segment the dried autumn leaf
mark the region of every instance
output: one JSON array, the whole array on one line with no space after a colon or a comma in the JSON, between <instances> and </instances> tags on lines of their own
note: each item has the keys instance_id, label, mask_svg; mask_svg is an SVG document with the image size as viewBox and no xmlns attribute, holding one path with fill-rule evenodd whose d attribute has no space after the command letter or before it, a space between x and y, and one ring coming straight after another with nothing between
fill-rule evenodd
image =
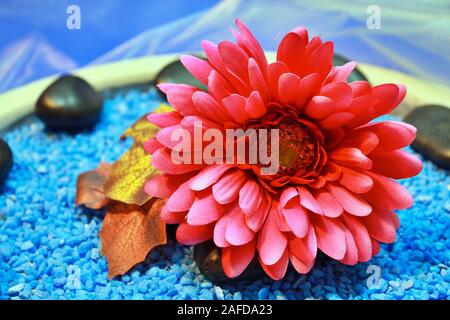
<instances>
[{"instance_id":1,"label":"dried autumn leaf","mask_svg":"<svg viewBox=\"0 0 450 320\"><path fill-rule=\"evenodd\" d=\"M110 208L104 219L102 227L99 233L102 245L101 252L106 258L108 263L108 277L111 279L118 275L124 274L137 264L143 262L150 251L156 246L167 243L166 236L165 224L160 218L160 212L163 205L164 201L160 199L152 199L143 206L130 205L114 201L110 204Z\"/></svg>"},{"instance_id":2,"label":"dried autumn leaf","mask_svg":"<svg viewBox=\"0 0 450 320\"><path fill-rule=\"evenodd\" d=\"M129 204L142 205L152 198L144 190L144 185L152 177L158 174L158 170L151 166L151 156L147 154L142 146L134 145L117 161L113 165L109 176L105 184L105 192L108 197L115 200Z\"/></svg>"},{"instance_id":3,"label":"dried autumn leaf","mask_svg":"<svg viewBox=\"0 0 450 320\"><path fill-rule=\"evenodd\" d=\"M148 114L143 116L122 134L121 141L127 137L132 137L135 144L142 144L152 137L155 136L159 129L158 127L148 121L147 118ZM153 113L158 113L169 112L173 110L169 105L165 104L161 104Z\"/></svg>"},{"instance_id":4,"label":"dried autumn leaf","mask_svg":"<svg viewBox=\"0 0 450 320\"><path fill-rule=\"evenodd\" d=\"M104 190L104 185L106 181L111 169L111 165L106 163L102 162L97 169L83 173L78 176L77 183L76 201L76 205L84 205L89 208L94 209L99 209L103 207L108 204L109 198L105 195Z\"/></svg>"},{"instance_id":5,"label":"dried autumn leaf","mask_svg":"<svg viewBox=\"0 0 450 320\"><path fill-rule=\"evenodd\" d=\"M151 166L151 155L147 154L143 147L143 143L154 136L158 132L159 128L151 123L146 119L147 114L138 120L134 125L126 130L122 136L122 140L126 137L132 137L134 141L133 146L118 160L112 166L110 174L104 186L106 195L110 198L124 203L141 205L153 198L144 191L144 184L153 177L159 174L159 171ZM172 110L168 105L163 104L154 112L161 113Z\"/></svg>"}]
</instances>

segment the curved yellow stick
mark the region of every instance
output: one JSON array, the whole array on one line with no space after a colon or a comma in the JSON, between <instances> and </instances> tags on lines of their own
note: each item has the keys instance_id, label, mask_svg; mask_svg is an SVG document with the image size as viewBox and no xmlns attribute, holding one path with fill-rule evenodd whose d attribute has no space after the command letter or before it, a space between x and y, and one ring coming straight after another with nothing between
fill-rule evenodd
<instances>
[{"instance_id":1,"label":"curved yellow stick","mask_svg":"<svg viewBox=\"0 0 450 320\"><path fill-rule=\"evenodd\" d=\"M152 81L157 74L164 66L178 58L179 54L167 54L150 56L99 65L87 66L72 73L85 79L98 90L124 86ZM359 64L359 68L368 78L371 83L375 85L383 83L402 83L408 87L408 94L405 102L407 109L424 104L443 104L450 100L450 88L430 81L425 81L394 71L366 64ZM40 95L58 76L54 75L11 90L0 95L0 131L16 121L33 112L35 103ZM276 55L272 52L267 52L268 61L274 61Z\"/></svg>"}]
</instances>

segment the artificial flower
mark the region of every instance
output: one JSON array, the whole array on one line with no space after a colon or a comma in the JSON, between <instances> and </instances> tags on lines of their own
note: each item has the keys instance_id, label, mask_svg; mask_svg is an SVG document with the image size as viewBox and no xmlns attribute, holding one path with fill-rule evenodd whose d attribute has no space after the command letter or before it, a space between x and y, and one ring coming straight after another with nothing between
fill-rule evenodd
<instances>
[{"instance_id":1,"label":"artificial flower","mask_svg":"<svg viewBox=\"0 0 450 320\"><path fill-rule=\"evenodd\" d=\"M208 87L207 93L186 84L162 84L158 86L166 94L173 111L149 116L149 121L161 128L156 136L147 141L145 148L152 156L152 165L162 172L146 184L145 189L151 195L167 199L160 216L169 224L179 224L175 237L182 244L193 245L212 239L222 250L222 265L227 277L235 277L243 272L256 255L269 277L277 280L283 277L290 261L299 274L311 271L319 250L334 259L348 265L367 261L380 251L380 242L391 243L395 241L399 220L394 210L409 208L413 203L413 198L403 186L394 180L413 176L421 172L422 162L402 149L414 141L416 130L412 125L394 121L370 122L378 117L392 111L405 97L406 89L403 85L387 84L372 86L366 81L346 82L356 64L352 62L333 68L333 42L324 42L317 36L310 39L306 28L297 28L286 34L279 45L275 62L269 64L261 47L250 31L241 21L237 20L236 43L224 41L217 45L207 41L201 43L208 60L185 55L180 59L193 76ZM196 120L223 131L229 128L279 128L279 171L274 175L261 175L261 165L199 164L175 163L170 156L174 143L170 139L171 133L180 127L191 131Z\"/></svg>"}]
</instances>

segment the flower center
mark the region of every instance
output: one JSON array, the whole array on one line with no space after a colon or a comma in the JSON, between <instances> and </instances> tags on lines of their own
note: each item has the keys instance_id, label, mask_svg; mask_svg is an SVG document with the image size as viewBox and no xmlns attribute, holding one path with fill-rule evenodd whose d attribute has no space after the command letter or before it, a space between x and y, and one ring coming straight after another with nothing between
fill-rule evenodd
<instances>
[{"instance_id":1,"label":"flower center","mask_svg":"<svg viewBox=\"0 0 450 320\"><path fill-rule=\"evenodd\" d=\"M316 151L316 140L313 134L309 131L307 127L293 120L284 120L278 125L279 133L279 165L280 163L278 174L284 176L292 176L300 171L309 169L315 163L317 158Z\"/></svg>"}]
</instances>

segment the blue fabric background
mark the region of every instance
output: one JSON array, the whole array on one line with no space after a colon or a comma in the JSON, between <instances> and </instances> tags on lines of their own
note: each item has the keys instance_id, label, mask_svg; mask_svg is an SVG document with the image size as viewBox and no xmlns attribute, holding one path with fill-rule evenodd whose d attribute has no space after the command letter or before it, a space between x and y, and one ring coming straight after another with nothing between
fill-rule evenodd
<instances>
[{"instance_id":1,"label":"blue fabric background","mask_svg":"<svg viewBox=\"0 0 450 320\"><path fill-rule=\"evenodd\" d=\"M399 1L381 0L375 1L380 10L381 29L367 29L368 7L373 4L372 0L347 1L343 0L229 0L225 1L209 0L196 1L174 0L157 1L135 0L131 1L113 0L13 0L0 2L0 92L52 74L66 72L88 64L114 61L152 54L200 50L200 40L205 39L217 42L231 37L229 30L235 18L241 18L255 33L265 50L275 50L284 33L300 25L306 26L312 35L320 34L324 40L333 40L337 52L357 61L383 66L449 85L450 63L450 2L440 0L407 0ZM66 7L71 4L79 5L81 12L81 30L69 30L66 26Z\"/></svg>"}]
</instances>

